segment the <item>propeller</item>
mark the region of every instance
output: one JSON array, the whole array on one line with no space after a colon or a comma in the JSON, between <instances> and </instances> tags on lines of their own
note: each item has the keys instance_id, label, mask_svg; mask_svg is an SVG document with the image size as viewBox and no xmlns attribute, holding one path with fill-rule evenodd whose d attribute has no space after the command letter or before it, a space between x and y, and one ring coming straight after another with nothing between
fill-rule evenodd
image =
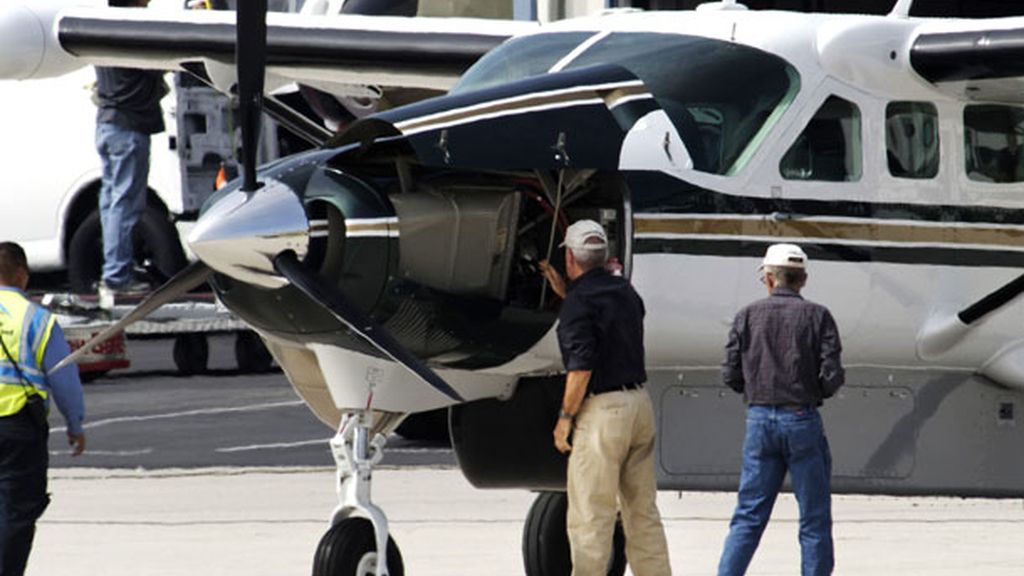
<instances>
[{"instance_id":1,"label":"propeller","mask_svg":"<svg viewBox=\"0 0 1024 576\"><path fill-rule=\"evenodd\" d=\"M253 192L261 186L257 180L256 174L257 152L262 110L265 66L266 61L267 29L266 24L267 0L242 0L237 3L236 40L237 91L238 95L240 124L242 136L243 183L240 190L247 192Z\"/></svg>"},{"instance_id":2,"label":"propeller","mask_svg":"<svg viewBox=\"0 0 1024 576\"><path fill-rule=\"evenodd\" d=\"M236 57L238 72L238 93L243 144L243 177L242 192L252 192L262 187L256 178L256 152L262 106L266 49L266 12L267 0L243 0L238 3ZM342 293L323 281L319 275L304 267L293 250L285 250L274 258L274 268L297 288L328 311L366 341L433 387L453 400L462 401L461 396L423 362L399 343L389 332L379 326L347 299Z\"/></svg>"},{"instance_id":3,"label":"propeller","mask_svg":"<svg viewBox=\"0 0 1024 576\"><path fill-rule=\"evenodd\" d=\"M406 349L387 331L378 325L354 305L339 291L334 289L323 281L319 275L307 269L299 260L293 251L288 250L278 255L274 260L274 268L298 289L322 306L359 336L396 362L402 365L418 377L442 393L457 401L463 401L462 397L421 360Z\"/></svg>"},{"instance_id":4,"label":"propeller","mask_svg":"<svg viewBox=\"0 0 1024 576\"><path fill-rule=\"evenodd\" d=\"M124 317L92 338L86 343L64 358L54 366L50 372L54 372L77 360L98 344L118 334L131 324L143 318L153 311L203 283L212 275L213 271L202 262L197 261L183 269L167 282L150 294Z\"/></svg>"}]
</instances>

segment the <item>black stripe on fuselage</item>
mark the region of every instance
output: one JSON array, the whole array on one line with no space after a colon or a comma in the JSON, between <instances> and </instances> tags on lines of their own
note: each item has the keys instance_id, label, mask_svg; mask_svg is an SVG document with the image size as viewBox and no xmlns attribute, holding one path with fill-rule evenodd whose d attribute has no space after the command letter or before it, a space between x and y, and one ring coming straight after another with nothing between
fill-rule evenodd
<instances>
[{"instance_id":1,"label":"black stripe on fuselage","mask_svg":"<svg viewBox=\"0 0 1024 576\"><path fill-rule=\"evenodd\" d=\"M795 216L825 216L890 220L918 220L926 222L948 223L951 227L957 224L983 224L1024 225L1024 209L989 206L971 206L860 201L856 200L831 200L768 198L730 195L701 187L658 172L629 172L624 175L631 192L633 210L638 214L666 214L679 213L702 214L757 215L779 214Z\"/></svg>"},{"instance_id":2,"label":"black stripe on fuselage","mask_svg":"<svg viewBox=\"0 0 1024 576\"><path fill-rule=\"evenodd\" d=\"M796 240L812 260L862 263L873 262L898 264L937 265L964 267L985 267L1024 268L1024 252L937 247L907 247L831 244L817 240L811 241ZM769 245L774 242L760 240L663 238L636 238L633 244L634 254L682 254L703 256L762 258Z\"/></svg>"},{"instance_id":3,"label":"black stripe on fuselage","mask_svg":"<svg viewBox=\"0 0 1024 576\"><path fill-rule=\"evenodd\" d=\"M294 28L269 25L268 29L267 62L271 65L315 66L319 65L377 69L382 68L461 73L484 54L505 40L505 36L464 33L421 33L372 30L343 30L324 28ZM70 53L80 56L122 55L127 51L138 54L169 57L194 56L234 61L235 26L231 24L153 21L123 21L95 18L65 17L60 20L58 33L61 46Z\"/></svg>"}]
</instances>

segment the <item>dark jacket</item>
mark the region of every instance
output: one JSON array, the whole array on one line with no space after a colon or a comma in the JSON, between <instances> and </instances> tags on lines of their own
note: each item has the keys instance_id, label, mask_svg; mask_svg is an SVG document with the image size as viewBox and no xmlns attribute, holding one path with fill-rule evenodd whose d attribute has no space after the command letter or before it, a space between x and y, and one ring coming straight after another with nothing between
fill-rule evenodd
<instances>
[{"instance_id":1,"label":"dark jacket","mask_svg":"<svg viewBox=\"0 0 1024 576\"><path fill-rule=\"evenodd\" d=\"M804 300L796 291L778 287L770 297L755 302L740 310L735 317L729 335L722 370L724 384L743 394L748 404L769 405L820 405L823 399L831 397L844 382L844 372L840 358L842 348L837 326L830 312L824 306Z\"/></svg>"},{"instance_id":2,"label":"dark jacket","mask_svg":"<svg viewBox=\"0 0 1024 576\"><path fill-rule=\"evenodd\" d=\"M159 103L168 90L161 71L154 71L115 67L100 67L95 67L97 80L95 92L95 100L98 107L97 122L112 124L124 129L145 134L152 134L161 132L165 129L161 107Z\"/></svg>"}]
</instances>

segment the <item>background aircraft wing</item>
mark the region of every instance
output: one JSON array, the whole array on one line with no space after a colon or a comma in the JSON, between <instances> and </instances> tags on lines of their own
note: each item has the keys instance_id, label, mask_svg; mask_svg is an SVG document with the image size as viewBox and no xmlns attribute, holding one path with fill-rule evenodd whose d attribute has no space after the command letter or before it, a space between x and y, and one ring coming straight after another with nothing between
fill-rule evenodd
<instances>
[{"instance_id":1,"label":"background aircraft wing","mask_svg":"<svg viewBox=\"0 0 1024 576\"><path fill-rule=\"evenodd\" d=\"M366 85L446 91L475 60L511 36L534 29L537 23L481 19L273 13L268 15L267 70L267 91L295 82L313 86L338 95L364 96L356 87ZM152 69L189 70L225 91L234 85L235 13L218 11L171 11L93 7L60 7L61 2L3 2L0 14L0 79L24 79L56 76L86 65L111 65Z\"/></svg>"},{"instance_id":2,"label":"background aircraft wing","mask_svg":"<svg viewBox=\"0 0 1024 576\"><path fill-rule=\"evenodd\" d=\"M910 64L919 75L942 91L958 98L1013 103L1024 103L1024 18L1004 18L998 20L998 27L983 28L986 22L994 24L995 20L972 22L967 30L963 24L955 25L950 22L939 22L923 25L910 50Z\"/></svg>"}]
</instances>

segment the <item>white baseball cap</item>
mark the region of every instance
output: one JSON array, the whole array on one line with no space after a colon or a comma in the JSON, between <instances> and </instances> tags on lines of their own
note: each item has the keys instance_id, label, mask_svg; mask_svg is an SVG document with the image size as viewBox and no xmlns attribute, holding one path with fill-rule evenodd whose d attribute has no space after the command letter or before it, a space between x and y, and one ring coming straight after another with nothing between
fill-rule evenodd
<instances>
[{"instance_id":1,"label":"white baseball cap","mask_svg":"<svg viewBox=\"0 0 1024 576\"><path fill-rule=\"evenodd\" d=\"M572 249L590 249L595 250L607 248L607 239L606 234L602 226L593 220L585 219L574 222L566 231L565 239L560 246L567 246ZM589 242L586 241L593 238L599 238L600 242Z\"/></svg>"},{"instance_id":2,"label":"white baseball cap","mask_svg":"<svg viewBox=\"0 0 1024 576\"><path fill-rule=\"evenodd\" d=\"M792 244L781 243L769 246L762 261L761 268L768 266L774 266L796 268L806 268L807 257L805 253L799 246Z\"/></svg>"}]
</instances>

